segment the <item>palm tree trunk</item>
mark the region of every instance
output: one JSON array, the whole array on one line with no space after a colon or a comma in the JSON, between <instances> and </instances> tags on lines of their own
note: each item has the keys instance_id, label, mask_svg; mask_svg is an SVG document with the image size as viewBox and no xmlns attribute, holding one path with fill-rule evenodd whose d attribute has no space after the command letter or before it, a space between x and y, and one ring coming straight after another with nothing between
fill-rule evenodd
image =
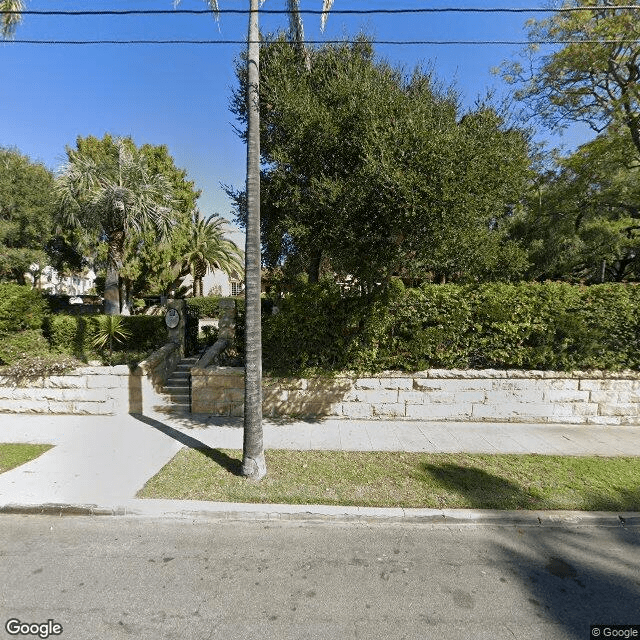
<instances>
[{"instance_id":1,"label":"palm tree trunk","mask_svg":"<svg viewBox=\"0 0 640 640\"><path fill-rule=\"evenodd\" d=\"M119 271L122 265L122 259L124 243L124 232L116 231L109 234L109 238L104 298L105 302L105 315L120 315Z\"/></svg>"},{"instance_id":2,"label":"palm tree trunk","mask_svg":"<svg viewBox=\"0 0 640 640\"><path fill-rule=\"evenodd\" d=\"M243 454L242 475L257 481L266 475L266 465L264 453L262 425L262 396L261 381L262 373L261 308L260 197L260 130L258 97L259 93L259 37L258 18L259 0L250 0L250 14L248 36L248 76L247 99L248 122L247 161L247 202L248 210L246 236L245 267L245 297L246 301L245 338L245 386Z\"/></svg>"}]
</instances>

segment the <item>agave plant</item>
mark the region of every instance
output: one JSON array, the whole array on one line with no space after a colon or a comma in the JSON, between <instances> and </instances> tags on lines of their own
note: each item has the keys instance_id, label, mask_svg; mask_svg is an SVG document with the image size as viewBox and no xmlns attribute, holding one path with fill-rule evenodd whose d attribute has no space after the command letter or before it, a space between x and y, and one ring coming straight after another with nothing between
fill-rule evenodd
<instances>
[{"instance_id":1,"label":"agave plant","mask_svg":"<svg viewBox=\"0 0 640 640\"><path fill-rule=\"evenodd\" d=\"M109 349L109 365L112 361L113 349L114 342L124 343L127 339L131 337L131 332L127 329L123 316L116 316L107 315L99 318L99 325L92 343L95 348L102 350L108 343Z\"/></svg>"}]
</instances>

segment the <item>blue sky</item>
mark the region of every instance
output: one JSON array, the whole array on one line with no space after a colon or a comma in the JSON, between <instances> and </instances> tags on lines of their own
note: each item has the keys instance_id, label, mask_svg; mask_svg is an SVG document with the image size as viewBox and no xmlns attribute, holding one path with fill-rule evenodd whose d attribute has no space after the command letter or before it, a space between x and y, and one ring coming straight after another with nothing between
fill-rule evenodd
<instances>
[{"instance_id":1,"label":"blue sky","mask_svg":"<svg viewBox=\"0 0 640 640\"><path fill-rule=\"evenodd\" d=\"M243 45L62 45L50 46L0 42L0 146L14 147L55 171L65 159L65 145L73 145L77 136L130 135L137 144L166 144L178 165L203 191L199 206L204 215L215 213L232 219L230 204L219 183L243 186L245 174L245 147L232 129L234 119L227 106L234 81L233 62ZM26 15L16 33L15 40L142 39L205 39L244 40L247 27L246 15L223 14L218 24L208 15L171 15L163 16L138 16L62 17ZM442 14L428 14L351 16L330 14L325 33L320 33L318 15L304 15L305 33L308 40L337 39L364 31L378 40L526 40L525 20L538 14ZM492 87L500 93L510 90L490 70L522 49L516 45L376 46L376 54L410 70L417 65L433 65L437 75L446 84L455 84L466 107ZM437 7L540 7L541 0L495 0L489 1L417 0L335 0L334 9ZM173 0L26 0L28 10L171 9ZM288 24L286 15L262 15L261 30L273 31ZM593 136L580 128L559 141L570 148ZM222 9L246 9L248 0L219 0ZM181 0L180 9L205 9L202 0ZM285 9L285 0L266 0L263 9ZM301 0L302 9L320 9L321 0Z\"/></svg>"}]
</instances>

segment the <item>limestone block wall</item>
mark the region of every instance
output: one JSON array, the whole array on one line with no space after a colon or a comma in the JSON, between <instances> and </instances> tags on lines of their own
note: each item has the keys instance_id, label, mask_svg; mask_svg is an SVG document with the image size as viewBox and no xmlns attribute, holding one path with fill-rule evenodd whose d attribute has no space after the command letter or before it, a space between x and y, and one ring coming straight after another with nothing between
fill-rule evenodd
<instances>
[{"instance_id":1,"label":"limestone block wall","mask_svg":"<svg viewBox=\"0 0 640 640\"><path fill-rule=\"evenodd\" d=\"M0 377L0 413L35 413L105 415L127 413L142 413L150 411L161 402L160 390L169 374L174 370L182 355L180 344L170 343L155 352L132 372L127 365L114 366L82 367L67 374L23 381L8 377Z\"/></svg>"},{"instance_id":2,"label":"limestone block wall","mask_svg":"<svg viewBox=\"0 0 640 640\"><path fill-rule=\"evenodd\" d=\"M392 372L366 377L344 375L332 378L292 379L263 379L263 410L265 416L333 417L379 419L411 419L437 421L468 421L523 422L615 425L640 425L640 377L639 373L511 371L483 370L429 370L412 374ZM192 368L192 412L226 416L241 416L243 412L243 368L222 367Z\"/></svg>"},{"instance_id":3,"label":"limestone block wall","mask_svg":"<svg viewBox=\"0 0 640 640\"><path fill-rule=\"evenodd\" d=\"M128 408L128 381L130 372L129 367L123 365L111 367L83 367L66 374L22 381L0 376L0 412L5 413L32 413L106 415L122 412L123 407Z\"/></svg>"}]
</instances>

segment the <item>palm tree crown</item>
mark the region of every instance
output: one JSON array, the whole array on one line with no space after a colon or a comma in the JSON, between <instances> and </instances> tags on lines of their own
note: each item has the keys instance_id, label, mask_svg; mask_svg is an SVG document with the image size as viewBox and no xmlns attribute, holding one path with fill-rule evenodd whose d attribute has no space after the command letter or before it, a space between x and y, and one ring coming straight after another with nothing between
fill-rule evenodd
<instances>
[{"instance_id":1,"label":"palm tree crown","mask_svg":"<svg viewBox=\"0 0 640 640\"><path fill-rule=\"evenodd\" d=\"M235 271L240 275L243 271L243 254L234 242L224 237L225 220L214 215L206 220L198 218L192 229L189 248L183 257L183 261L188 268L193 280L193 296L203 295L202 286L202 280L209 268L217 268L230 275Z\"/></svg>"},{"instance_id":2,"label":"palm tree crown","mask_svg":"<svg viewBox=\"0 0 640 640\"><path fill-rule=\"evenodd\" d=\"M173 189L165 177L159 174L150 174L143 155L130 140L116 139L105 154L92 154L68 150L69 160L57 177L56 188L62 214L67 224L88 231L96 231L108 241L107 280L105 287L105 310L108 315L120 314L119 277L118 273L122 267L126 236L131 231L155 230L160 236L166 236L169 230L172 216Z\"/></svg>"}]
</instances>

